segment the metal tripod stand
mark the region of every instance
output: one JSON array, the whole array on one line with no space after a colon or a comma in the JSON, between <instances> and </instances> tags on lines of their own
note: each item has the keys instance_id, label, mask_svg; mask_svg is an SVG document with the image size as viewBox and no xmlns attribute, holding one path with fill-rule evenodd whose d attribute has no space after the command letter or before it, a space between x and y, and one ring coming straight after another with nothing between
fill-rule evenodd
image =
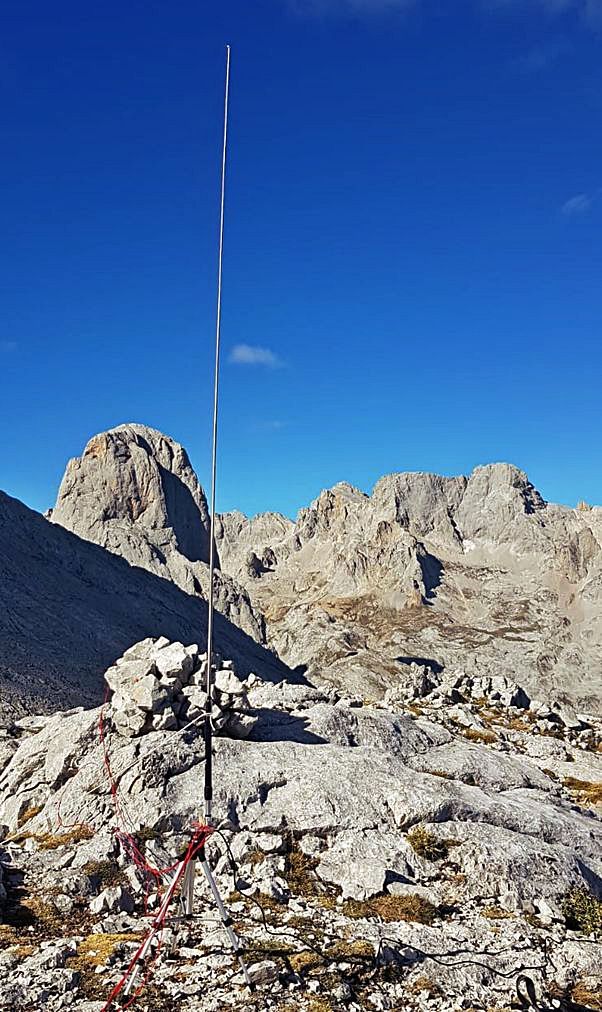
<instances>
[{"instance_id":1,"label":"metal tripod stand","mask_svg":"<svg viewBox=\"0 0 602 1012\"><path fill-rule=\"evenodd\" d=\"M178 887L181 886L181 900L186 918L192 918L194 914L194 891L196 863L200 865L208 885L210 892L218 911L221 922L233 952L239 962L245 983L250 991L254 989L243 955L240 941L233 928L233 923L220 894L203 845L194 859L187 861L182 861L176 866L158 912L152 924L163 923ZM132 969L124 989L126 995L132 992L140 969L148 956L154 934L151 930L138 955L137 963Z\"/></svg>"},{"instance_id":2,"label":"metal tripod stand","mask_svg":"<svg viewBox=\"0 0 602 1012\"><path fill-rule=\"evenodd\" d=\"M219 891L203 847L195 860L189 862L183 881L182 894L186 917L193 917L194 900L195 862L199 863L218 911L221 922L233 952L239 962L246 985L252 992L253 986L246 964L243 957L243 951L238 937L233 928L233 922L226 908Z\"/></svg>"}]
</instances>

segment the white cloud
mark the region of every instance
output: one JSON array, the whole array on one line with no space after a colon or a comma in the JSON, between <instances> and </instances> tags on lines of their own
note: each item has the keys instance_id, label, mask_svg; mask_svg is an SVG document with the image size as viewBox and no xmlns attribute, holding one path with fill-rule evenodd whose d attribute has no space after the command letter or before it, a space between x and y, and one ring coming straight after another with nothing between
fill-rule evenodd
<instances>
[{"instance_id":1,"label":"white cloud","mask_svg":"<svg viewBox=\"0 0 602 1012\"><path fill-rule=\"evenodd\" d=\"M272 351L268 348L241 343L234 346L231 351L229 357L229 362L237 365L262 366L273 369L281 367L283 363L279 357Z\"/></svg>"},{"instance_id":2,"label":"white cloud","mask_svg":"<svg viewBox=\"0 0 602 1012\"><path fill-rule=\"evenodd\" d=\"M288 0L289 5L295 13L302 15L316 16L339 15L369 15L404 11L417 5L422 0Z\"/></svg>"},{"instance_id":3,"label":"white cloud","mask_svg":"<svg viewBox=\"0 0 602 1012\"><path fill-rule=\"evenodd\" d=\"M440 9L440 5L432 0L285 0L289 7L298 15L315 16L341 15L346 16L368 16L386 13L404 12L418 6L432 6L436 9ZM584 23L594 28L602 28L602 0L464 0L465 6L480 6L492 10L506 8L526 9L535 12L539 11L551 16L573 13Z\"/></svg>"},{"instance_id":4,"label":"white cloud","mask_svg":"<svg viewBox=\"0 0 602 1012\"><path fill-rule=\"evenodd\" d=\"M525 53L514 60L513 65L516 69L526 74L537 73L545 70L556 62L569 48L566 42L562 41L557 41L535 46Z\"/></svg>"},{"instance_id":5,"label":"white cloud","mask_svg":"<svg viewBox=\"0 0 602 1012\"><path fill-rule=\"evenodd\" d=\"M17 342L12 340L0 340L0 352L9 353L15 351L17 348Z\"/></svg>"},{"instance_id":6,"label":"white cloud","mask_svg":"<svg viewBox=\"0 0 602 1012\"><path fill-rule=\"evenodd\" d=\"M591 208L595 198L583 192L572 197L565 202L561 209L561 213L567 217L574 217L582 215L588 212Z\"/></svg>"},{"instance_id":7,"label":"white cloud","mask_svg":"<svg viewBox=\"0 0 602 1012\"><path fill-rule=\"evenodd\" d=\"M482 0L488 8L494 8L513 7L534 10L538 9L551 16L571 13L575 14L585 23L594 28L602 27L602 0Z\"/></svg>"},{"instance_id":8,"label":"white cloud","mask_svg":"<svg viewBox=\"0 0 602 1012\"><path fill-rule=\"evenodd\" d=\"M267 433L270 432L276 432L280 431L286 427L288 423L278 419L264 419L256 422L253 427L254 431Z\"/></svg>"}]
</instances>

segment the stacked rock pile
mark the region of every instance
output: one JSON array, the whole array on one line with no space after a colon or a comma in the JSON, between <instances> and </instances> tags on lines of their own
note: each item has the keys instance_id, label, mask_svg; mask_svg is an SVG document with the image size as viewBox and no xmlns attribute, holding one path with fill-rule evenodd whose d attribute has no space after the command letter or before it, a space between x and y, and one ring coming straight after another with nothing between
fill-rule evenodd
<instances>
[{"instance_id":1,"label":"stacked rock pile","mask_svg":"<svg viewBox=\"0 0 602 1012\"><path fill-rule=\"evenodd\" d=\"M557 700L546 702L531 698L523 687L505 675L470 676L463 669L446 670L439 673L424 665L413 663L408 666L404 680L387 691L384 698L385 705L394 707L418 701L425 704L430 716L436 720L438 712L462 725L482 731L483 725L478 716L483 706L503 711L508 719L517 718L526 720L534 733L566 738L578 747L598 747L599 735L592 723L591 715L577 713L570 704Z\"/></svg>"},{"instance_id":2,"label":"stacked rock pile","mask_svg":"<svg viewBox=\"0 0 602 1012\"><path fill-rule=\"evenodd\" d=\"M428 697L432 703L438 700L445 703L461 703L471 699L486 699L489 703L526 710L531 706L531 701L525 690L514 681L503 675L476 677L466 674L462 669L447 670L439 674L426 665L413 663L409 665L403 681L388 691L385 696L385 701L398 702Z\"/></svg>"},{"instance_id":3,"label":"stacked rock pile","mask_svg":"<svg viewBox=\"0 0 602 1012\"><path fill-rule=\"evenodd\" d=\"M157 639L148 638L130 647L104 675L111 692L111 718L116 731L124 737L136 737L154 730L177 730L196 720L200 728L206 705L206 685L207 655L195 644L187 646L161 637ZM214 654L215 673L211 714L214 731L231 737L244 738L255 724L246 693L259 680L253 673L243 680L237 676L232 660L224 660Z\"/></svg>"}]
</instances>

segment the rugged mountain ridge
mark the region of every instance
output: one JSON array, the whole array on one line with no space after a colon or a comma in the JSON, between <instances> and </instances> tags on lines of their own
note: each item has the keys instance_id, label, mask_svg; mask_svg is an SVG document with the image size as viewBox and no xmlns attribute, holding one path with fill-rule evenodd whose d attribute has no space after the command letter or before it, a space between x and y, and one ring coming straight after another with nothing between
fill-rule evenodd
<instances>
[{"instance_id":1,"label":"rugged mountain ridge","mask_svg":"<svg viewBox=\"0 0 602 1012\"><path fill-rule=\"evenodd\" d=\"M272 512L249 518L237 512L217 517L217 607L226 621L224 631L239 629L247 653L249 637L310 678L376 699L407 678L409 666L417 663L431 671L465 669L469 674L512 677L535 696L568 701L596 712L601 709L602 633L602 508L573 509L546 503L523 472L507 463L477 467L470 476L450 478L422 473L385 475L369 495L343 482L325 491L293 521ZM181 590L178 607L188 615L195 598L203 611L208 593L209 522L206 498L182 446L156 430L131 422L91 438L80 457L69 462L48 524L6 497L1 537L5 543L4 680L15 698L26 689L27 672L47 670L59 706L92 698L61 690L61 665L65 665L65 687L78 666L88 674L110 663L111 628L128 626L128 614L86 622L91 593L76 581L69 592L86 602L74 621L68 594L60 587L60 568L52 574L52 558L59 560L62 528L77 536L65 555L74 571L92 569L96 601L106 579L116 614L119 580L98 554L90 556L90 542L129 563L126 580L133 638L157 634L199 641L199 619L177 626L145 621L141 574L157 578L151 598L169 615L174 591ZM56 648L43 620L38 635L27 598L28 585L43 601L43 615L69 629L64 648ZM19 530L21 558L31 557L29 572L18 563L12 530ZM34 545L39 545L46 575L38 581ZM90 647L104 637L108 645L101 650ZM129 645L119 636L116 649Z\"/></svg>"},{"instance_id":2,"label":"rugged mountain ridge","mask_svg":"<svg viewBox=\"0 0 602 1012\"><path fill-rule=\"evenodd\" d=\"M409 663L422 662L436 671L452 665L469 671L513 676L535 693L556 695L599 708L602 664L602 508L573 509L546 503L521 470L506 463L477 467L469 477L448 478L427 474L393 474L380 479L370 496L344 483L323 492L294 522L272 513L248 519L239 513L221 515L217 538L222 566L247 587L252 600L267 618L270 643L291 665L305 664L309 675L377 697L400 678Z\"/></svg>"}]
</instances>

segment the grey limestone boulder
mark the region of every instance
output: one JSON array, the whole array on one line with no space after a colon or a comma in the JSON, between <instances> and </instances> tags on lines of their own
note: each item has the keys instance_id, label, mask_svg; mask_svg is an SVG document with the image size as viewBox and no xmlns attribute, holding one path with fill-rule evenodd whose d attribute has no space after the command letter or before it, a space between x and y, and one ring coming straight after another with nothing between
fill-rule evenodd
<instances>
[{"instance_id":1,"label":"grey limestone boulder","mask_svg":"<svg viewBox=\"0 0 602 1012\"><path fill-rule=\"evenodd\" d=\"M134 903L130 894L121 886L116 886L105 889L92 899L89 904L90 911L94 914L97 915L109 912L121 912L132 913L134 909Z\"/></svg>"}]
</instances>

